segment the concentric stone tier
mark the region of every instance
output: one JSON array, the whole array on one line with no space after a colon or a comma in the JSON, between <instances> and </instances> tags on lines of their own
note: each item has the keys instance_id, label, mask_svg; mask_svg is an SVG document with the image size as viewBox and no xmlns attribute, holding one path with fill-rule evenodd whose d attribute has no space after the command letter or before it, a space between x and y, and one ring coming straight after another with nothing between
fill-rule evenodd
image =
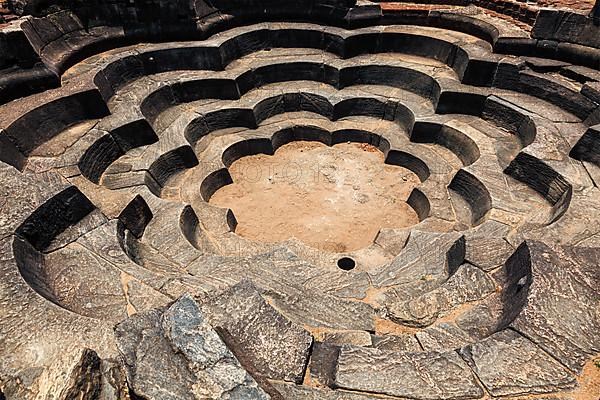
<instances>
[{"instance_id":1,"label":"concentric stone tier","mask_svg":"<svg viewBox=\"0 0 600 400\"><path fill-rule=\"evenodd\" d=\"M424 400L501 398L594 399L600 390L600 240L600 106L598 65L589 65L597 53L589 52L580 58L526 52L507 46L530 38L499 20L448 11L409 26L399 13L386 14L370 3L308 22L274 22L269 12L246 19L234 15L195 34L147 43L142 40L112 40L131 34L97 27L84 33L77 14L64 11L42 18L29 18L23 23L41 36L32 46L45 68L60 78L60 83L31 87L30 95L0 105L0 395L8 399L420 399ZM274 154L283 146L314 141L329 148L344 142L378 153L385 165L405 168L417 181L405 200L419 220L410 226L382 228L369 246L351 251L327 251L293 238L273 244L236 234L236 212L210 203L216 192L233 183L231 167L242 158Z\"/></svg>"}]
</instances>

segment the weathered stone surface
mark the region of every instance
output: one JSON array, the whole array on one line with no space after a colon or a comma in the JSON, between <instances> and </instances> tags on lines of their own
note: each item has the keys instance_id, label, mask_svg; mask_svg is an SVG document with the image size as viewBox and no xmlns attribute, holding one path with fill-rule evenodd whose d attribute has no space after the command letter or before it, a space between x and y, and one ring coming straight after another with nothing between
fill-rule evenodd
<instances>
[{"instance_id":1,"label":"weathered stone surface","mask_svg":"<svg viewBox=\"0 0 600 400\"><path fill-rule=\"evenodd\" d=\"M269 397L242 367L217 334L206 321L197 303L190 296L184 296L167 309L158 309L134 316L116 326L115 331L117 344L125 362L128 380L134 393L139 396L155 399L201 399L205 398L224 399L244 398L251 399L268 399Z\"/></svg>"},{"instance_id":2,"label":"weathered stone surface","mask_svg":"<svg viewBox=\"0 0 600 400\"><path fill-rule=\"evenodd\" d=\"M507 225L494 221L488 221L479 227L465 234L466 248L465 258L470 263L481 268L486 272L502 265L515 250L505 239L510 229Z\"/></svg>"},{"instance_id":3,"label":"weathered stone surface","mask_svg":"<svg viewBox=\"0 0 600 400\"><path fill-rule=\"evenodd\" d=\"M475 305L458 316L455 321L457 326L462 330L468 333L471 337L484 338L488 336L494 332L498 324L503 312L501 298L501 296L491 296L487 298L490 301L484 301Z\"/></svg>"},{"instance_id":4,"label":"weathered stone surface","mask_svg":"<svg viewBox=\"0 0 600 400\"><path fill-rule=\"evenodd\" d=\"M559 80L551 80L539 73L527 72L520 72L520 83L525 91L530 94L544 99L549 102L555 104L560 104L563 109L571 113L584 120L597 108L597 104L587 98L578 92L573 90L569 87L561 84Z\"/></svg>"},{"instance_id":5,"label":"weathered stone surface","mask_svg":"<svg viewBox=\"0 0 600 400\"><path fill-rule=\"evenodd\" d=\"M461 266L455 274L450 277L450 279L438 288L405 303L397 303L388 305L388 310L391 318L395 321L420 327L430 325L443 313L451 310L459 305L481 299L495 291L495 285L493 281L487 274L476 267L466 264Z\"/></svg>"},{"instance_id":6,"label":"weathered stone surface","mask_svg":"<svg viewBox=\"0 0 600 400\"><path fill-rule=\"evenodd\" d=\"M340 345L347 344L359 346L372 346L372 341L371 336L369 332L363 331L342 331L340 332L325 332L322 338L324 342L332 344Z\"/></svg>"},{"instance_id":7,"label":"weathered stone surface","mask_svg":"<svg viewBox=\"0 0 600 400\"><path fill-rule=\"evenodd\" d=\"M599 35L586 16L542 9L533 34L474 6L453 6L442 12L346 0L152 1L46 2L29 2L37 15L0 27L0 398L29 400L68 398L121 399L133 398L318 399L459 399L540 394L554 400L567 398L583 363L598 352L598 249L554 247L561 243L600 247L598 145L600 52L591 46ZM288 141L315 140L330 146L348 140L367 151L378 147L386 164L411 170L421 182L406 201L419 217L416 226L395 229L393 219L367 247L344 254L357 262L350 272L336 266L341 254L313 249L296 239L272 244L243 237L233 212L208 204L208 195L231 181L227 168L234 158L259 150L269 153ZM538 10L532 5L477 3L532 23ZM198 307L186 296L168 310L164 305L187 292L203 299ZM532 237L547 242L548 249L529 251ZM124 366L116 348L113 324L134 315L116 328ZM256 287L237 284L248 278ZM14 0L21 10L28 0Z\"/></svg>"},{"instance_id":8,"label":"weathered stone surface","mask_svg":"<svg viewBox=\"0 0 600 400\"><path fill-rule=\"evenodd\" d=\"M412 233L404 250L392 263L375 272L371 273L373 284L378 287L413 284L420 281L424 276L431 276L431 280L442 280L464 261L464 241L460 234L432 234L417 231Z\"/></svg>"},{"instance_id":9,"label":"weathered stone surface","mask_svg":"<svg viewBox=\"0 0 600 400\"><path fill-rule=\"evenodd\" d=\"M66 188L68 184L60 175L53 173L38 174L38 177L25 176L21 175L16 169L4 163L0 163L0 175L2 179L0 183L0 198L2 198L0 205L0 236L5 237L13 233L19 225L23 223L26 218L45 202L55 194Z\"/></svg>"},{"instance_id":10,"label":"weathered stone surface","mask_svg":"<svg viewBox=\"0 0 600 400\"><path fill-rule=\"evenodd\" d=\"M407 334L386 335L382 336L376 335L372 335L372 347L382 350L398 352L417 352L423 350L415 336L416 335L405 333Z\"/></svg>"},{"instance_id":11,"label":"weathered stone surface","mask_svg":"<svg viewBox=\"0 0 600 400\"><path fill-rule=\"evenodd\" d=\"M590 127L573 148L570 153L571 156L582 161L588 161L600 166L600 158L599 154L600 144L600 125L595 125L597 126Z\"/></svg>"},{"instance_id":12,"label":"weathered stone surface","mask_svg":"<svg viewBox=\"0 0 600 400\"><path fill-rule=\"evenodd\" d=\"M125 369L120 360L107 359L109 360L102 360L101 365L101 371L102 375L101 386L100 400L130 400L129 389L127 383L127 378Z\"/></svg>"},{"instance_id":13,"label":"weathered stone surface","mask_svg":"<svg viewBox=\"0 0 600 400\"><path fill-rule=\"evenodd\" d=\"M73 399L77 398L86 399L93 399L100 393L102 384L101 379L100 360L95 352L86 348L81 353L80 358L72 368L71 372L66 381L65 386L57 396L61 399Z\"/></svg>"},{"instance_id":14,"label":"weathered stone surface","mask_svg":"<svg viewBox=\"0 0 600 400\"><path fill-rule=\"evenodd\" d=\"M574 387L576 383L575 377L563 366L533 343L516 332L509 330L505 330L497 333L482 341L466 347L460 351L463 356L469 363L478 377L492 395L499 396L544 393L549 393Z\"/></svg>"},{"instance_id":15,"label":"weathered stone surface","mask_svg":"<svg viewBox=\"0 0 600 400\"><path fill-rule=\"evenodd\" d=\"M269 379L284 380L300 383L302 382L312 342L312 336L302 328L294 324L278 312L262 298L254 286L248 281L243 281L217 297L209 300L201 305L213 327L218 327L227 331L236 344L236 348L231 349L235 354L237 350L243 353L244 358L251 362L256 372Z\"/></svg>"},{"instance_id":16,"label":"weathered stone surface","mask_svg":"<svg viewBox=\"0 0 600 400\"><path fill-rule=\"evenodd\" d=\"M527 303L511 325L573 371L580 372L583 365L590 356L600 352L600 294L597 290L600 286L600 271L597 264L600 259L600 250L589 248L559 247L553 249L540 242L526 242L527 257L519 261L531 263L533 281L529 289Z\"/></svg>"},{"instance_id":17,"label":"weathered stone surface","mask_svg":"<svg viewBox=\"0 0 600 400\"><path fill-rule=\"evenodd\" d=\"M423 352L419 353L393 352L346 346L341 348L336 374L335 385L342 388L386 394L394 396L418 399L465 399L480 398L484 393L469 368L456 353Z\"/></svg>"},{"instance_id":18,"label":"weathered stone surface","mask_svg":"<svg viewBox=\"0 0 600 400\"><path fill-rule=\"evenodd\" d=\"M342 390L319 389L306 386L299 386L287 383L274 382L273 385L286 400L371 400L380 399L380 396L375 397L367 394L354 393Z\"/></svg>"},{"instance_id":19,"label":"weathered stone surface","mask_svg":"<svg viewBox=\"0 0 600 400\"><path fill-rule=\"evenodd\" d=\"M235 284L244 279L250 279L256 286L261 294L288 318L298 324L344 330L361 330L370 331L374 329L374 320L375 312L372 306L363 302L348 300L314 290L311 278L321 273L318 268L305 263L292 253L275 250L258 256L239 259L231 258L200 259L187 268L193 275L201 277L206 291L218 289L225 283ZM343 279L338 271L331 275L330 279Z\"/></svg>"},{"instance_id":20,"label":"weathered stone surface","mask_svg":"<svg viewBox=\"0 0 600 400\"><path fill-rule=\"evenodd\" d=\"M600 82L596 81L597 82L591 82L587 83L583 86L581 91L585 96L589 98L595 102L600 104Z\"/></svg>"},{"instance_id":21,"label":"weathered stone surface","mask_svg":"<svg viewBox=\"0 0 600 400\"><path fill-rule=\"evenodd\" d=\"M445 323L441 323L441 324L429 327L415 334L420 344L425 351L434 351L458 349L474 341L474 340L469 334L453 324Z\"/></svg>"},{"instance_id":22,"label":"weathered stone surface","mask_svg":"<svg viewBox=\"0 0 600 400\"><path fill-rule=\"evenodd\" d=\"M65 308L82 315L109 320L116 323L127 317L127 301L123 288L121 272L80 245L75 243L50 254L45 257L43 271L48 283L46 288L52 293L48 297L53 301Z\"/></svg>"},{"instance_id":23,"label":"weathered stone surface","mask_svg":"<svg viewBox=\"0 0 600 400\"><path fill-rule=\"evenodd\" d=\"M319 342L315 342L313 346L309 368L311 379L322 385L330 386L334 383L335 379L336 368L341 346L334 344Z\"/></svg>"},{"instance_id":24,"label":"weathered stone surface","mask_svg":"<svg viewBox=\"0 0 600 400\"><path fill-rule=\"evenodd\" d=\"M6 379L3 383L3 390L7 399L36 398L40 396L46 396L62 400L79 399L91 400L99 398L104 389L101 367L101 361L96 353L89 349L80 349L67 352L58 357L50 368L33 368L22 371L18 379Z\"/></svg>"},{"instance_id":25,"label":"weathered stone surface","mask_svg":"<svg viewBox=\"0 0 600 400\"><path fill-rule=\"evenodd\" d=\"M532 34L535 38L563 41L600 48L600 41L599 36L600 28L594 23L593 18L580 14L567 11L562 11L546 9L541 11L539 16L536 21Z\"/></svg>"}]
</instances>

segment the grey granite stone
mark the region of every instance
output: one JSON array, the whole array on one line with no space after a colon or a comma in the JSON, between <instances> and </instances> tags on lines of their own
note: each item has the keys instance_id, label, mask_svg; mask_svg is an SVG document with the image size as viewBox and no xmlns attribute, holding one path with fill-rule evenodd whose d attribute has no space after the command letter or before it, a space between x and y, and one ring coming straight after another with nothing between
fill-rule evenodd
<instances>
[{"instance_id":1,"label":"grey granite stone","mask_svg":"<svg viewBox=\"0 0 600 400\"><path fill-rule=\"evenodd\" d=\"M442 313L447 312L463 304L481 299L495 291L495 283L487 274L476 267L465 264L440 287L411 300L405 303L396 303L388 304L388 310L391 319L397 322L420 327L427 326L434 322Z\"/></svg>"},{"instance_id":2,"label":"grey granite stone","mask_svg":"<svg viewBox=\"0 0 600 400\"><path fill-rule=\"evenodd\" d=\"M597 264L600 259L600 250L591 248L559 247L553 249L540 242L526 242L527 256L523 261L530 263L534 280L529 289L527 302L523 309L513 322L511 326L523 334L575 372L579 372L588 358L600 351L600 292L600 271Z\"/></svg>"},{"instance_id":3,"label":"grey granite stone","mask_svg":"<svg viewBox=\"0 0 600 400\"><path fill-rule=\"evenodd\" d=\"M506 330L497 333L482 341L465 347L460 352L472 367L475 372L488 391L494 396L521 395L527 394L550 393L575 387L576 383L575 377L563 366L532 342L513 331Z\"/></svg>"},{"instance_id":4,"label":"grey granite stone","mask_svg":"<svg viewBox=\"0 0 600 400\"><path fill-rule=\"evenodd\" d=\"M242 367L217 334L207 322L197 303L190 296L184 296L167 309L158 309L135 315L116 326L115 330L116 340L126 366L128 380L134 393L139 396L155 399L268 399L269 397Z\"/></svg>"},{"instance_id":5,"label":"grey granite stone","mask_svg":"<svg viewBox=\"0 0 600 400\"><path fill-rule=\"evenodd\" d=\"M400 352L402 351L407 352L417 352L423 350L414 334L405 333L405 334L372 335L372 347L382 350Z\"/></svg>"},{"instance_id":6,"label":"grey granite stone","mask_svg":"<svg viewBox=\"0 0 600 400\"><path fill-rule=\"evenodd\" d=\"M201 306L212 326L226 330L236 343L236 347L242 352L245 359L252 363L255 371L266 378L290 381L298 383L302 382L312 343L312 336L304 329L288 320L264 300L250 281L244 281L220 295L205 302Z\"/></svg>"},{"instance_id":7,"label":"grey granite stone","mask_svg":"<svg viewBox=\"0 0 600 400\"><path fill-rule=\"evenodd\" d=\"M381 396L374 396L367 394L354 393L352 392L341 390L332 390L324 388L315 388L307 386L301 386L285 383L274 382L273 386L280 392L284 399L289 400L370 400L381 399Z\"/></svg>"},{"instance_id":8,"label":"grey granite stone","mask_svg":"<svg viewBox=\"0 0 600 400\"><path fill-rule=\"evenodd\" d=\"M342 388L416 399L475 399L483 396L483 391L470 369L455 352L424 352L418 353L394 352L356 347L344 346L340 352L336 374L335 385Z\"/></svg>"},{"instance_id":9,"label":"grey granite stone","mask_svg":"<svg viewBox=\"0 0 600 400\"><path fill-rule=\"evenodd\" d=\"M435 326L431 326L416 334L418 340L424 350L429 351L451 350L458 349L474 341L474 338L454 324L446 323L441 323Z\"/></svg>"}]
</instances>

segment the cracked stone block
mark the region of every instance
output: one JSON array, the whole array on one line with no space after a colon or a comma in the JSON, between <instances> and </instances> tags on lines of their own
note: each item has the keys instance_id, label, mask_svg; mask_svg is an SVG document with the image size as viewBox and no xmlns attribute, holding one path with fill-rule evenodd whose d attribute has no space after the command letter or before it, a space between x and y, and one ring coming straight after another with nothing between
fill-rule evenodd
<instances>
[{"instance_id":1,"label":"cracked stone block","mask_svg":"<svg viewBox=\"0 0 600 400\"><path fill-rule=\"evenodd\" d=\"M253 366L256 372L269 379L284 380L298 383L302 382L312 343L312 336L301 327L293 323L280 313L264 300L250 281L243 281L229 289L222 294L201 304L202 309L213 326L225 329L235 342L237 349ZM231 350L236 354L236 349Z\"/></svg>"},{"instance_id":2,"label":"cracked stone block","mask_svg":"<svg viewBox=\"0 0 600 400\"><path fill-rule=\"evenodd\" d=\"M482 397L484 393L467 364L454 352L423 352L419 353L401 352L394 352L356 347L345 346L341 348L335 378L335 385L341 388L415 399L474 399Z\"/></svg>"},{"instance_id":3,"label":"cracked stone block","mask_svg":"<svg viewBox=\"0 0 600 400\"><path fill-rule=\"evenodd\" d=\"M550 393L575 387L577 383L574 375L562 365L536 345L516 332L509 330L503 330L477 343L464 347L460 352L489 392L494 396L502 396Z\"/></svg>"},{"instance_id":4,"label":"cracked stone block","mask_svg":"<svg viewBox=\"0 0 600 400\"><path fill-rule=\"evenodd\" d=\"M128 380L134 393L138 396L151 399L242 399L267 399L271 398L257 385L255 380L242 368L237 360L206 320L198 305L191 297L186 295L182 297L168 308L152 310L129 318L115 327L115 337L126 368Z\"/></svg>"},{"instance_id":5,"label":"cracked stone block","mask_svg":"<svg viewBox=\"0 0 600 400\"><path fill-rule=\"evenodd\" d=\"M471 337L482 338L486 337L493 333L493 330L498 323L501 316L502 310L501 303L498 298L500 296L491 296L487 298L491 301L485 301L474 305L474 306L458 316L455 321L456 325L462 330L468 333Z\"/></svg>"}]
</instances>

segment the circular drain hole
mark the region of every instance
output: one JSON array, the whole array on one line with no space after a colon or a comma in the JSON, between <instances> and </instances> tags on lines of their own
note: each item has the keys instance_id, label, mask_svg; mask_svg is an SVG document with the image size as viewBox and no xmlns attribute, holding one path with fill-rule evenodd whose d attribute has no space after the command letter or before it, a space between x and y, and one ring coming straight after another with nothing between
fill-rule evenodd
<instances>
[{"instance_id":1,"label":"circular drain hole","mask_svg":"<svg viewBox=\"0 0 600 400\"><path fill-rule=\"evenodd\" d=\"M337 264L340 269L347 271L354 269L356 265L356 262L351 258L347 257L343 257L338 260Z\"/></svg>"}]
</instances>

